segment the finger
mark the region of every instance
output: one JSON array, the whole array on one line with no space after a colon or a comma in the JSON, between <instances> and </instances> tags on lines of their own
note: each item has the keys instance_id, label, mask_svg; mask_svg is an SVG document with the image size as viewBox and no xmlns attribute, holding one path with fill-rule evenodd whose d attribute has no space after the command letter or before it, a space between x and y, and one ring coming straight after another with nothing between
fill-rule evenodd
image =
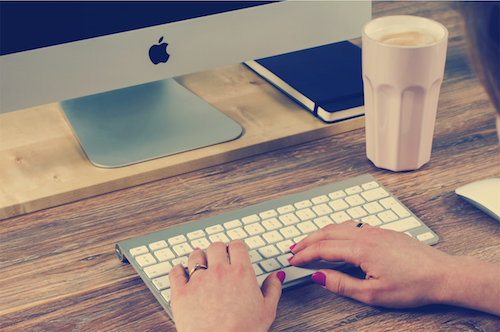
<instances>
[{"instance_id":1,"label":"finger","mask_svg":"<svg viewBox=\"0 0 500 332\"><path fill-rule=\"evenodd\" d=\"M225 243L221 242L215 242L211 244L210 245L206 251L207 264L210 268L211 265L220 264L228 264L227 251L227 247Z\"/></svg>"},{"instance_id":2,"label":"finger","mask_svg":"<svg viewBox=\"0 0 500 332\"><path fill-rule=\"evenodd\" d=\"M169 273L169 279L171 291L172 292L171 294L172 298L175 298L179 289L188 282L185 271L184 267L180 264L178 264L171 269Z\"/></svg>"},{"instance_id":3,"label":"finger","mask_svg":"<svg viewBox=\"0 0 500 332\"><path fill-rule=\"evenodd\" d=\"M197 263L201 266L207 266L207 260L204 251L199 249L195 249L190 255L188 261L188 270L191 275L191 270L192 272L195 267Z\"/></svg>"},{"instance_id":4,"label":"finger","mask_svg":"<svg viewBox=\"0 0 500 332\"><path fill-rule=\"evenodd\" d=\"M359 279L336 270L321 270L312 275L312 280L334 293L339 295L352 298L361 302L367 303L369 300L369 284L373 280L365 280Z\"/></svg>"},{"instance_id":5,"label":"finger","mask_svg":"<svg viewBox=\"0 0 500 332\"><path fill-rule=\"evenodd\" d=\"M228 253L231 266L237 264L244 265L251 267L251 263L250 258L246 244L245 244L240 240L234 240L229 243L228 248Z\"/></svg>"},{"instance_id":6,"label":"finger","mask_svg":"<svg viewBox=\"0 0 500 332\"><path fill-rule=\"evenodd\" d=\"M304 265L304 264L320 260L324 260L332 262L341 262L343 261L358 266L356 262L353 261L352 256L352 240L325 240L314 243L295 254L289 261L291 265L298 266Z\"/></svg>"},{"instance_id":7,"label":"finger","mask_svg":"<svg viewBox=\"0 0 500 332\"><path fill-rule=\"evenodd\" d=\"M276 310L280 297L282 293L282 284L286 276L284 271L278 271L280 272L273 273L268 276L263 283L261 288L267 308L270 309Z\"/></svg>"},{"instance_id":8,"label":"finger","mask_svg":"<svg viewBox=\"0 0 500 332\"><path fill-rule=\"evenodd\" d=\"M295 245L292 249L292 253L296 253L311 245L320 241L327 240L347 240L354 239L359 233L359 228L357 228L358 222L350 220L340 224L331 224L310 234Z\"/></svg>"}]
</instances>

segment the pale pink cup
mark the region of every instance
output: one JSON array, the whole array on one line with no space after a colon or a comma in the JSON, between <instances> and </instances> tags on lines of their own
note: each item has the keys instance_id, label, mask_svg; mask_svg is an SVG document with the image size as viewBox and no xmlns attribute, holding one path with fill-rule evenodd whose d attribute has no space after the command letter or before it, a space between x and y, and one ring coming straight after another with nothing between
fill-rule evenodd
<instances>
[{"instance_id":1,"label":"pale pink cup","mask_svg":"<svg viewBox=\"0 0 500 332\"><path fill-rule=\"evenodd\" d=\"M426 18L402 15L377 18L365 24L362 30L362 62L365 102L366 144L367 156L377 167L395 171L416 170L430 160L438 100L441 84L443 79L447 47L448 31L442 24ZM413 46L406 46L387 44L391 42L395 43L406 39L401 35L406 31L418 31L408 35L422 41L423 45ZM393 35L385 42L381 41L382 36Z\"/></svg>"}]
</instances>

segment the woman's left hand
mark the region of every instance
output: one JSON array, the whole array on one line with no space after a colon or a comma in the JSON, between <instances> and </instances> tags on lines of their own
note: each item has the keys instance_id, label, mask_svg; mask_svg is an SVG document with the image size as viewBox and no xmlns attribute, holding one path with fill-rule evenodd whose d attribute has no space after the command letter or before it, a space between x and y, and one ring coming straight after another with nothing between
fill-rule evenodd
<instances>
[{"instance_id":1,"label":"woman's left hand","mask_svg":"<svg viewBox=\"0 0 500 332\"><path fill-rule=\"evenodd\" d=\"M183 266L175 266L170 272L171 296L171 305L177 331L267 331L275 319L277 307L282 289L281 284L285 277L284 272L271 273L260 289L250 259L246 245L240 240L231 241L228 246L221 242L211 244L206 251L206 256L203 250L194 250L188 259L188 271L192 271L197 264L208 267L195 270L188 281Z\"/></svg>"}]
</instances>

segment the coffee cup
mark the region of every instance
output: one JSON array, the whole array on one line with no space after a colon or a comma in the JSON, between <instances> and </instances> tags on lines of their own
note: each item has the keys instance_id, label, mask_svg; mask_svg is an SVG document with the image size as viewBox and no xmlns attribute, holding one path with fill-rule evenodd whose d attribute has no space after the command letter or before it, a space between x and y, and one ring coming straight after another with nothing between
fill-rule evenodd
<instances>
[{"instance_id":1,"label":"coffee cup","mask_svg":"<svg viewBox=\"0 0 500 332\"><path fill-rule=\"evenodd\" d=\"M362 30L362 65L365 105L366 151L368 159L377 167L394 171L417 170L430 160L438 100L445 67L448 33L446 27L436 21L416 16L399 15L378 18L366 23Z\"/></svg>"}]
</instances>

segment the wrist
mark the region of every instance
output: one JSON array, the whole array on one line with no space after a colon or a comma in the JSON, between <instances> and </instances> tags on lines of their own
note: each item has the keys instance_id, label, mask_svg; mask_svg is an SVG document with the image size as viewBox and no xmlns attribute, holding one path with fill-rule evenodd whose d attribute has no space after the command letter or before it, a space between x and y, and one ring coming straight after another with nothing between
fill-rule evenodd
<instances>
[{"instance_id":1,"label":"wrist","mask_svg":"<svg viewBox=\"0 0 500 332\"><path fill-rule=\"evenodd\" d=\"M463 256L449 256L449 260L441 268L440 290L437 298L436 303L451 305L468 308L491 313L496 315L500 315L500 266L498 265L486 262L473 257Z\"/></svg>"}]
</instances>

